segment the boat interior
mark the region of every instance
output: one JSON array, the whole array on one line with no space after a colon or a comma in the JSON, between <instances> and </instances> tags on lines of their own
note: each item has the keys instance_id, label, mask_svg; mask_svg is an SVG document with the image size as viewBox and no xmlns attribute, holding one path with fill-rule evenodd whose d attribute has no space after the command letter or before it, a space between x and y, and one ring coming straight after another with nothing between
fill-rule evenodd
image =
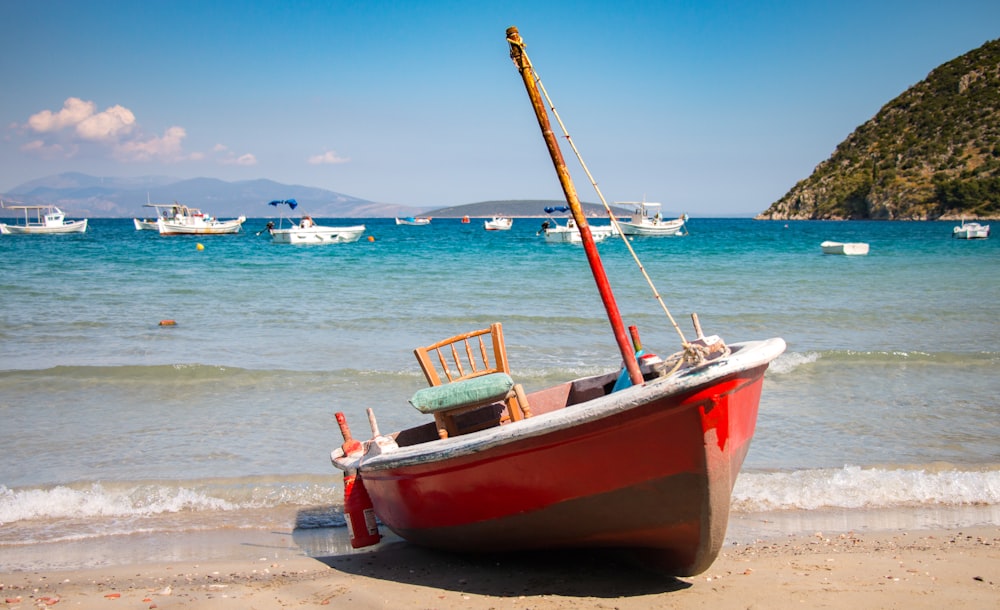
<instances>
[{"instance_id":1,"label":"boat interior","mask_svg":"<svg viewBox=\"0 0 1000 610\"><path fill-rule=\"evenodd\" d=\"M621 374L618 370L566 382L526 394L521 386L511 379L501 324L496 322L488 328L460 334L425 347L418 347L413 351L430 386L416 392L410 402L420 411L434 416L433 422L391 434L398 446L407 446L455 436L506 424L592 400L610 394L618 382ZM648 381L664 373L647 367L643 374Z\"/></svg>"}]
</instances>

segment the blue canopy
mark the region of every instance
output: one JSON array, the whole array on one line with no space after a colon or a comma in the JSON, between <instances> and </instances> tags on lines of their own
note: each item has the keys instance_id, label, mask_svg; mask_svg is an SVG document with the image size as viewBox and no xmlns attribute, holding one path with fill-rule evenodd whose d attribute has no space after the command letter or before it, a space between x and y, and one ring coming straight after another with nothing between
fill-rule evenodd
<instances>
[{"instance_id":1,"label":"blue canopy","mask_svg":"<svg viewBox=\"0 0 1000 610\"><path fill-rule=\"evenodd\" d=\"M565 212L570 211L571 208L566 206L559 206L555 207L549 206L544 208L544 212L551 214L554 212Z\"/></svg>"},{"instance_id":2,"label":"blue canopy","mask_svg":"<svg viewBox=\"0 0 1000 610\"><path fill-rule=\"evenodd\" d=\"M273 200L268 204L276 207L282 204L287 204L293 211L297 207L298 203L295 199L289 199L285 200Z\"/></svg>"}]
</instances>

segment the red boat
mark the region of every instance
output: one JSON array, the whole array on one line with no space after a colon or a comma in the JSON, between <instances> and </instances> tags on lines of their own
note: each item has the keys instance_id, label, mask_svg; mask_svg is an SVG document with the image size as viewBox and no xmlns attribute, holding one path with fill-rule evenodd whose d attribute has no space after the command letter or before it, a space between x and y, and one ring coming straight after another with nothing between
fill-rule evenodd
<instances>
[{"instance_id":1,"label":"red boat","mask_svg":"<svg viewBox=\"0 0 1000 610\"><path fill-rule=\"evenodd\" d=\"M516 27L507 31L512 57L521 72L577 225L624 364L601 374L526 393L511 379L500 325L460 335L415 351L430 387L417 392L411 402L435 421L382 437L372 416L373 439L363 443L353 440L342 422L346 443L332 453L333 463L347 473L345 505L354 546L378 542L377 520L409 542L464 553L566 548L594 548L626 550L648 567L680 577L701 573L713 563L725 538L732 489L753 437L764 375L769 363L783 352L786 344L779 338L726 345L716 337L704 337L695 316L696 341L682 341L683 350L662 361L644 354L636 332L626 335L590 231L548 123Z\"/></svg>"}]
</instances>

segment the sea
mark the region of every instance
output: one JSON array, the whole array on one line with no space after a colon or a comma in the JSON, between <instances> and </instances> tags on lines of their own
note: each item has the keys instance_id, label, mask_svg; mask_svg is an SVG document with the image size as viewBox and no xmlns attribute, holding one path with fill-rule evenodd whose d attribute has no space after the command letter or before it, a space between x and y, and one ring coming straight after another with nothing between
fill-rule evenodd
<instances>
[{"instance_id":1,"label":"sea","mask_svg":"<svg viewBox=\"0 0 1000 610\"><path fill-rule=\"evenodd\" d=\"M481 219L436 218L427 226L397 226L392 219L318 219L319 224L366 224L358 243L314 246L273 245L264 229L267 218L250 218L238 235L166 237L134 229L131 219L93 219L85 234L0 237L0 563L9 569L90 565L92 554L61 550L184 533L206 536L225 531L286 532L307 556L344 550L343 479L328 455L343 442L333 414L343 412L357 437L371 436L366 411L371 408L383 433L427 421L406 400L425 383L411 350L448 336L502 321L512 374L527 390L620 367L621 359L581 246L547 243L537 234L543 218L516 218L511 231L486 232ZM680 338L664 311L665 305L687 339L695 336L689 315L696 312L704 331L730 343L781 336L789 346L766 373L756 435L733 493L729 537L734 543L767 535L875 528L956 528L1000 522L1000 239L956 240L950 222L764 221L694 217L681 237L631 239L638 265L619 238L598 245L624 322L637 327L646 350L668 356L680 348ZM823 240L868 242L868 256L823 255ZM608 456L594 456L593 469L609 467Z\"/></svg>"}]
</instances>

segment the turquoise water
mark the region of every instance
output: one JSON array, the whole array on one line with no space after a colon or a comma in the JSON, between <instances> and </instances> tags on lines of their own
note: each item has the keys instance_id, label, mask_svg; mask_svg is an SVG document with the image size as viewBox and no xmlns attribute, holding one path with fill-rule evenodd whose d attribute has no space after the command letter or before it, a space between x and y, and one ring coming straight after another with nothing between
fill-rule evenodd
<instances>
[{"instance_id":1,"label":"turquoise water","mask_svg":"<svg viewBox=\"0 0 1000 610\"><path fill-rule=\"evenodd\" d=\"M620 359L580 246L544 244L537 219L516 219L510 232L486 232L480 220L435 219L429 227L396 226L391 219L366 219L367 231L360 242L320 247L277 246L259 232L267 220L250 219L238 235L170 237L134 230L130 219L93 219L85 235L0 237L0 447L0 546L167 529L285 526L291 513L299 527L339 525L340 475L329 464L329 451L341 442L332 414L342 410L357 430L367 431L365 409L372 406L384 431L425 421L405 400L425 383L412 355L413 347L497 321L503 322L512 372L529 390L557 381L616 368ZM952 223L844 222L779 222L692 218L689 236L631 241L667 306L690 338L689 314L697 311L705 331L731 342L781 336L789 347L767 373L756 436L733 498L738 512L908 506L1000 506L1000 240L952 240ZM665 355L678 349L679 340L620 240L608 240L599 246L625 322L637 325L647 348ZM818 245L825 240L870 242L867 257L823 256ZM358 224L354 218L320 224Z\"/></svg>"}]
</instances>

